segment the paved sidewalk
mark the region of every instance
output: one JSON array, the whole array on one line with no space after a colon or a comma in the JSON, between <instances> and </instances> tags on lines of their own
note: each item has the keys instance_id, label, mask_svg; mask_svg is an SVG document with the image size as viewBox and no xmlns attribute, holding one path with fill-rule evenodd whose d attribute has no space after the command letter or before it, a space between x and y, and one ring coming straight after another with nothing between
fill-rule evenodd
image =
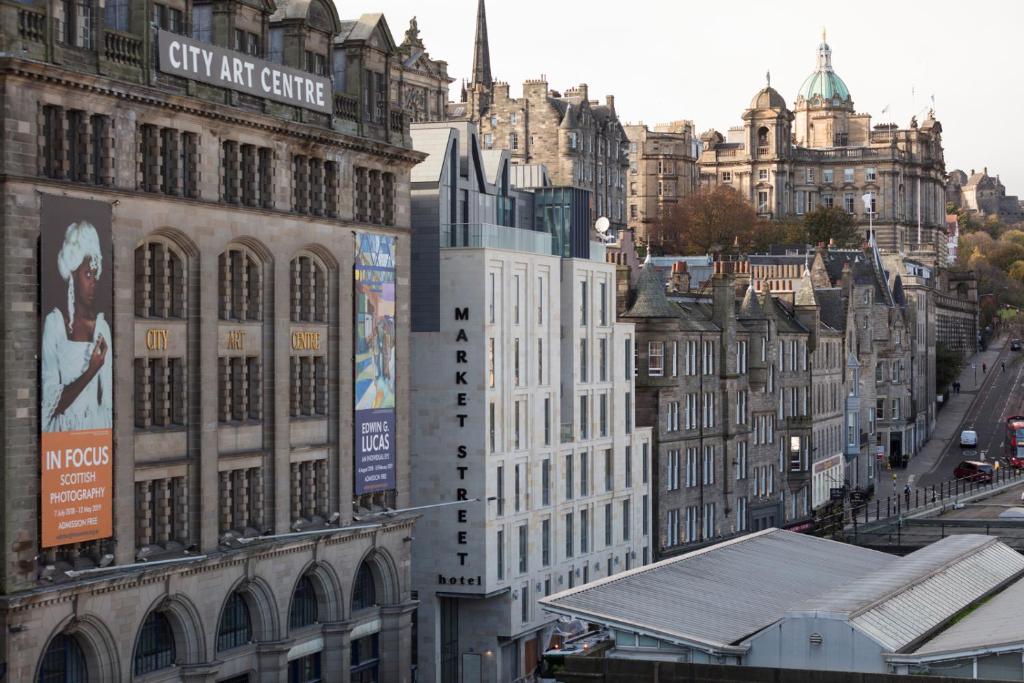
<instances>
[{"instance_id":1,"label":"paved sidewalk","mask_svg":"<svg viewBox=\"0 0 1024 683\"><path fill-rule=\"evenodd\" d=\"M911 458L906 469L896 469L884 475L891 481L893 472L896 476L892 492L885 486L886 478L879 478L875 495L884 497L894 492L901 493L908 482L913 487L915 482L921 475L931 472L939 463L950 441L958 439L962 422L984 386L995 377L993 370L1006 343L1006 338L1000 338L992 341L987 350L976 354L967 360L958 378L962 386L960 394L950 393L949 402L937 413L935 430L918 454ZM988 373L982 373L982 363L988 366ZM952 478L951 471L946 478Z\"/></svg>"}]
</instances>

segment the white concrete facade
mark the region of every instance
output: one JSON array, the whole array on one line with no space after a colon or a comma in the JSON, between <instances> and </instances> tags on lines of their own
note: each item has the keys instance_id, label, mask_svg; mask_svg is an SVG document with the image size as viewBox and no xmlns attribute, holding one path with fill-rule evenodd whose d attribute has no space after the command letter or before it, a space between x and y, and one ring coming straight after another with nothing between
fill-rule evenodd
<instances>
[{"instance_id":1,"label":"white concrete facade","mask_svg":"<svg viewBox=\"0 0 1024 683\"><path fill-rule=\"evenodd\" d=\"M530 674L550 635L553 616L537 609L537 598L640 565L649 555L650 498L648 493L651 429L633 429L633 325L615 322L614 266L600 261L557 258L548 251L516 251L483 247L440 249L440 331L414 333L412 348L412 472L414 505L465 502L424 511L413 546L413 583L419 597L418 634L420 681L468 680L511 681Z\"/></svg>"}]
</instances>

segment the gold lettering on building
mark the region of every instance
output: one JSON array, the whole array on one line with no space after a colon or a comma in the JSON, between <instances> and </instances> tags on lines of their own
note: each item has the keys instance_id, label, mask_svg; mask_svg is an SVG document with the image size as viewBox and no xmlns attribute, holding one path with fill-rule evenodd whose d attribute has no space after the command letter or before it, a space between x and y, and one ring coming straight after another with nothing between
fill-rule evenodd
<instances>
[{"instance_id":1,"label":"gold lettering on building","mask_svg":"<svg viewBox=\"0 0 1024 683\"><path fill-rule=\"evenodd\" d=\"M166 351L168 348L168 329L163 329L153 328L146 331L145 344L148 351Z\"/></svg>"},{"instance_id":2,"label":"gold lettering on building","mask_svg":"<svg viewBox=\"0 0 1024 683\"><path fill-rule=\"evenodd\" d=\"M292 332L291 339L292 350L301 351L320 351L321 335L319 332Z\"/></svg>"},{"instance_id":3,"label":"gold lettering on building","mask_svg":"<svg viewBox=\"0 0 1024 683\"><path fill-rule=\"evenodd\" d=\"M227 350L244 350L244 342L245 330L234 330L227 333Z\"/></svg>"}]
</instances>

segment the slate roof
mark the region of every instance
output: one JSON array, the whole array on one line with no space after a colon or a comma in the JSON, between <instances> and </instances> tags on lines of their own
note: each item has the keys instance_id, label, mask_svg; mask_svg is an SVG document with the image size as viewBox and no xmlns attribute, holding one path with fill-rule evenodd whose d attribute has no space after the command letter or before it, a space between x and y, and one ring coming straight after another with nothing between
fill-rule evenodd
<instances>
[{"instance_id":1,"label":"slate roof","mask_svg":"<svg viewBox=\"0 0 1024 683\"><path fill-rule=\"evenodd\" d=\"M779 620L801 595L825 593L869 572L884 568L896 560L893 556L844 543L776 529L769 529L593 582L539 600L549 610L604 624L618 624L664 639L714 650L728 650L749 636Z\"/></svg>"},{"instance_id":2,"label":"slate roof","mask_svg":"<svg viewBox=\"0 0 1024 683\"><path fill-rule=\"evenodd\" d=\"M750 319L764 319L766 315L759 296L752 286L748 286L739 309L739 317Z\"/></svg>"},{"instance_id":3,"label":"slate roof","mask_svg":"<svg viewBox=\"0 0 1024 683\"><path fill-rule=\"evenodd\" d=\"M891 652L897 652L916 644L931 631L979 599L1024 573L1024 557L995 538L981 535L964 534L947 537L884 566L867 573L857 580L806 601L786 615L809 614L844 619Z\"/></svg>"},{"instance_id":4,"label":"slate roof","mask_svg":"<svg viewBox=\"0 0 1024 683\"><path fill-rule=\"evenodd\" d=\"M680 309L668 300L664 290L664 286L652 263L647 263L643 267L637 283L636 294L633 304L623 317L648 318L671 318L680 316Z\"/></svg>"},{"instance_id":5,"label":"slate roof","mask_svg":"<svg viewBox=\"0 0 1024 683\"><path fill-rule=\"evenodd\" d=\"M815 298L819 307L819 318L823 324L837 331L845 331L847 320L846 302L842 296L842 292L839 288L819 289L814 290Z\"/></svg>"}]
</instances>

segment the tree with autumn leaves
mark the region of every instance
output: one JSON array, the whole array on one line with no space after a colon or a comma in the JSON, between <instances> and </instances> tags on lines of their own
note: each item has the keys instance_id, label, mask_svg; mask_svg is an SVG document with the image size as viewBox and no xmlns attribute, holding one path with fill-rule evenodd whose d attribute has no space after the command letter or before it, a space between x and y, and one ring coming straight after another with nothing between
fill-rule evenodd
<instances>
[{"instance_id":1,"label":"tree with autumn leaves","mask_svg":"<svg viewBox=\"0 0 1024 683\"><path fill-rule=\"evenodd\" d=\"M730 186L717 186L711 189L698 191L669 206L648 234L648 245L655 253L677 255L732 254L762 252L777 244L827 244L831 242L837 247L855 247L860 245L862 238L854 218L841 209L820 207L795 220L765 220L758 217L752 205Z\"/></svg>"}]
</instances>

